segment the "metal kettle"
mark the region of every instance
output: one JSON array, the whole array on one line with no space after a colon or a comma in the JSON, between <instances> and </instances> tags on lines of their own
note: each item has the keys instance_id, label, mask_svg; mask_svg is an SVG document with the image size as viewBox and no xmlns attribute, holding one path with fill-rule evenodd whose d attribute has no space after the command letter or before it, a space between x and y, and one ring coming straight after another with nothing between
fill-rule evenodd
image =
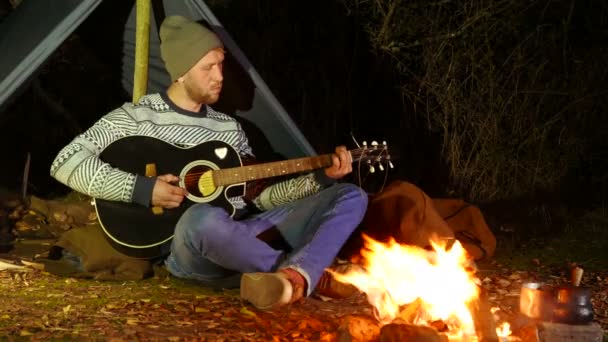
<instances>
[{"instance_id":1,"label":"metal kettle","mask_svg":"<svg viewBox=\"0 0 608 342\"><path fill-rule=\"evenodd\" d=\"M581 287L580 283L583 271L581 267L575 267L572 271L572 285L557 287L555 291L555 302L552 317L553 322L569 324L586 324L592 322L594 317L593 306L591 302L591 289L588 287Z\"/></svg>"}]
</instances>

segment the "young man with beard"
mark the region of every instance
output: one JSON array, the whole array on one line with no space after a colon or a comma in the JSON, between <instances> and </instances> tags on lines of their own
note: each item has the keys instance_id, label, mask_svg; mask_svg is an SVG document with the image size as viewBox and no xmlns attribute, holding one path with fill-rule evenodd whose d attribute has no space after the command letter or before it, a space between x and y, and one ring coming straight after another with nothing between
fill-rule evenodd
<instances>
[{"instance_id":1,"label":"young man with beard","mask_svg":"<svg viewBox=\"0 0 608 342\"><path fill-rule=\"evenodd\" d=\"M362 219L367 206L367 194L356 185L335 182L352 171L350 155L344 146L336 147L329 167L281 181L266 188L252 200L253 210L248 207L242 197L229 198L239 214L232 217L225 209L206 203L195 203L184 212L177 223L165 264L170 273L178 277L209 283L239 275L241 296L260 309L270 309L293 302L312 292L324 271L333 261L341 247ZM184 201L188 191L177 185L179 176L171 174L148 177L126 172L104 162L98 157L106 147L120 138L137 135L153 137L181 147L190 147L217 139L228 144L244 158L252 157L253 153L241 125L232 117L215 111L210 105L219 100L223 82L224 47L217 35L201 24L180 16L170 16L160 25L161 56L173 82L164 93L145 95L136 103L127 103L104 116L60 151L51 168L51 175L73 189L96 198L166 208L178 208ZM276 249L259 237L273 230L286 248Z\"/></svg>"}]
</instances>

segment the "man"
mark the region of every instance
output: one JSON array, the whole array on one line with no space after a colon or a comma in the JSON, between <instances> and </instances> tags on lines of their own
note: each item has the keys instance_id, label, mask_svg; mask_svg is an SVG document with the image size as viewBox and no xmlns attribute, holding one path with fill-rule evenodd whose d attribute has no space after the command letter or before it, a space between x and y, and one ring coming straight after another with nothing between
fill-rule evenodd
<instances>
[{"instance_id":1,"label":"man","mask_svg":"<svg viewBox=\"0 0 608 342\"><path fill-rule=\"evenodd\" d=\"M240 274L240 295L260 309L270 309L293 302L312 292L324 271L332 262L340 248L362 219L367 205L367 196L358 186L344 183L334 184L336 180L351 172L351 158L344 146L336 147L330 167L279 182L266 188L252 201L256 212L239 220L234 219L224 209L207 204L195 204L188 208L178 221L165 264L173 275L209 283ZM239 123L233 118L215 111L209 106L218 100L222 88L224 51L222 43L214 33L201 25L182 16L170 16L160 25L161 56L173 81L165 93L146 95L135 104L127 103L106 115L60 151L51 168L51 175L73 189L97 198L171 208L179 207L187 194L185 189L175 185L179 179L176 175L166 174L153 178L132 174L114 168L97 157L105 147L120 138L132 135L152 136L179 146L193 146L211 140L221 140L229 144L243 157L253 156L246 137ZM230 198L233 205L243 212L248 210L243 198ZM270 236L273 231L275 236L271 243L260 237ZM277 241L282 243L282 249L275 246Z\"/></svg>"}]
</instances>

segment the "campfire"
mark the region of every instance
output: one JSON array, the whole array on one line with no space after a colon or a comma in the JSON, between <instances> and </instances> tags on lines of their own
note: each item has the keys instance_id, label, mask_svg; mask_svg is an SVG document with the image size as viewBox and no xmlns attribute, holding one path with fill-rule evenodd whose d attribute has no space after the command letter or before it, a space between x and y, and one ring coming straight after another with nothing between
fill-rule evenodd
<instances>
[{"instance_id":1,"label":"campfire","mask_svg":"<svg viewBox=\"0 0 608 342\"><path fill-rule=\"evenodd\" d=\"M351 284L366 294L368 301L373 307L375 316L380 326L386 326L398 322L413 326L433 327L450 341L478 341L480 327L476 327L475 309L480 299L480 281L475 275L475 270L462 245L457 240L448 247L448 241L435 241L431 242L432 250L428 250L414 246L402 245L392 240L387 243L382 243L365 236L365 246L361 252L363 259L363 268L353 270L345 274L331 273L338 281ZM508 324L504 324L493 333L504 338L510 334ZM490 310L486 313L491 316ZM483 320L494 318L487 317Z\"/></svg>"}]
</instances>

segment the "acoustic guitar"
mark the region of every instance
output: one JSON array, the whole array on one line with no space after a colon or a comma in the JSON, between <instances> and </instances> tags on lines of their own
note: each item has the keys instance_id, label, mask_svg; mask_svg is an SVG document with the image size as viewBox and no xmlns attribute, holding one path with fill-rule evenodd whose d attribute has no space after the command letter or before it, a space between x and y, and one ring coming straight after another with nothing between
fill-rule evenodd
<instances>
[{"instance_id":1,"label":"acoustic guitar","mask_svg":"<svg viewBox=\"0 0 608 342\"><path fill-rule=\"evenodd\" d=\"M97 215L108 241L119 251L130 256L140 258L154 258L167 251L174 232L175 225L185 210L195 203L206 203L224 208L232 217L236 211L228 198L244 195L246 182L261 179L298 173L331 166L332 162L330 154L244 166L238 152L228 144L221 141L211 141L187 148L182 148L155 138L144 136L132 136L119 139L105 148L100 155L101 159L114 167L124 171L144 176L153 176L171 173L179 176L179 186L186 189L188 194L180 206L173 209L146 207L138 204L98 199L94 200ZM364 142L363 146L349 151L353 161L371 167L379 163L382 170L382 162L391 165L386 143L381 144L373 143L368 147Z\"/></svg>"}]
</instances>

